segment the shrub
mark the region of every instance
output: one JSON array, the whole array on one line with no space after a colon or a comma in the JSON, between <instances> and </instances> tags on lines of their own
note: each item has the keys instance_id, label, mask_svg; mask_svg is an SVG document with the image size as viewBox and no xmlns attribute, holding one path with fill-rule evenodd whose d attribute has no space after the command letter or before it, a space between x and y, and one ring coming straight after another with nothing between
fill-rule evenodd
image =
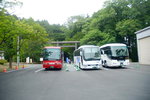
<instances>
[{"instance_id":1,"label":"shrub","mask_svg":"<svg viewBox=\"0 0 150 100\"><path fill-rule=\"evenodd\" d=\"M5 63L7 63L7 60L1 59L0 60L0 64L3 65Z\"/></svg>"}]
</instances>

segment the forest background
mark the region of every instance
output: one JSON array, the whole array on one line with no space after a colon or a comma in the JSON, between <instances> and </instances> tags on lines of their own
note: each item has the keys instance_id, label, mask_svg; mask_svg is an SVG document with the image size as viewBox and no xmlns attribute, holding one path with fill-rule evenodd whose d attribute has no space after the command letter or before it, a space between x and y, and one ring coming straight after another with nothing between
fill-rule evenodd
<instances>
[{"instance_id":1,"label":"forest background","mask_svg":"<svg viewBox=\"0 0 150 100\"><path fill-rule=\"evenodd\" d=\"M5 51L5 58L9 63L10 69L12 66L12 62L15 62L17 57L17 51L21 52L20 53L20 58L22 62L25 62L25 59L28 57L32 58L34 62L38 62L41 56L41 52L44 46L49 46L51 41L80 41L80 44L77 46L84 45L96 45L100 46L104 44L111 43L125 43L128 47L130 56L130 60L134 62L138 61L137 52L137 44L135 32L148 26L150 26L150 0L110 0L106 1L103 8L96 12L91 16L85 15L87 16L80 15L74 16L70 16L67 21L67 22L62 25L56 24L49 24L47 20L36 20L36 21L32 18L27 19L25 18L20 18L6 10L8 8L12 8L15 6L23 6L22 2L14 1L16 2L8 2L4 0L0 0L0 51ZM73 55L74 48L63 48L63 50L68 57L72 59ZM17 46L19 45L19 48ZM19 44L18 43L19 39Z\"/></svg>"}]
</instances>

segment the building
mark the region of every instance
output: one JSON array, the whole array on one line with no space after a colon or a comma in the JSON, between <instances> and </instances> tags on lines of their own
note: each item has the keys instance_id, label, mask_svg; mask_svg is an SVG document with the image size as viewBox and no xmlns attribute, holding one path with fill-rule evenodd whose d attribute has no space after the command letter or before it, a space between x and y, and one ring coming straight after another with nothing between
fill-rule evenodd
<instances>
[{"instance_id":1,"label":"building","mask_svg":"<svg viewBox=\"0 0 150 100\"><path fill-rule=\"evenodd\" d=\"M148 27L147 27L143 29L136 32L135 32L137 39L138 54L139 62L141 64L145 64L150 65L150 26Z\"/></svg>"}]
</instances>

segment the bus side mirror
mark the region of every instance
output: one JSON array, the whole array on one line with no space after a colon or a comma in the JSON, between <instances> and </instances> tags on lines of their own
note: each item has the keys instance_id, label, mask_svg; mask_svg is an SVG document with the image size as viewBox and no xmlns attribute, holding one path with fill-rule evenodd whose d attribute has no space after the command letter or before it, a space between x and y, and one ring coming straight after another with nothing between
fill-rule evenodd
<instances>
[{"instance_id":1,"label":"bus side mirror","mask_svg":"<svg viewBox=\"0 0 150 100\"><path fill-rule=\"evenodd\" d=\"M80 52L80 55L82 55L82 52Z\"/></svg>"}]
</instances>

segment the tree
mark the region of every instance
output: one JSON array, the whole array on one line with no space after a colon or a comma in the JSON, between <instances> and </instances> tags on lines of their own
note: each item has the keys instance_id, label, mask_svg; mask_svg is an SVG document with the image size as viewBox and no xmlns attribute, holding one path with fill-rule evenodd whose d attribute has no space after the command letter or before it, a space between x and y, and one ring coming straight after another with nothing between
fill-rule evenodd
<instances>
[{"instance_id":1,"label":"tree","mask_svg":"<svg viewBox=\"0 0 150 100\"><path fill-rule=\"evenodd\" d=\"M0 41L1 47L5 52L6 59L10 60L9 61L9 65L11 69L12 67L12 59L15 54L16 56L17 48L17 37L23 34L25 35L25 33L30 33L31 27L30 27L22 22L22 21L16 19L14 16L8 15L1 11L0 14L1 14L0 19L0 28L1 26L0 33Z\"/></svg>"},{"instance_id":2,"label":"tree","mask_svg":"<svg viewBox=\"0 0 150 100\"><path fill-rule=\"evenodd\" d=\"M18 19L15 17L11 15L5 13L5 10L1 11L0 12L0 28L1 26L0 33L0 44L1 49L5 51L5 58L8 59L10 68L12 68L12 64L13 58L14 57L16 56L17 50L22 51L20 52L25 58L25 55L30 56L37 61L39 58L41 51L42 47L46 44L48 40L47 37L48 36L44 28L42 27L38 24L32 19L27 19L29 20L23 19ZM18 36L20 40L19 48L20 47L21 48L17 49L17 46Z\"/></svg>"},{"instance_id":3,"label":"tree","mask_svg":"<svg viewBox=\"0 0 150 100\"><path fill-rule=\"evenodd\" d=\"M22 40L24 40L24 44L22 50L22 51L24 54L24 58L26 57L30 57L32 58L34 62L38 62L41 55L41 52L44 46L48 41L48 35L44 28L39 24L36 22L31 18L29 19L25 19L23 20L26 24L30 26L33 31L31 33L27 33L29 34L29 37L25 39Z\"/></svg>"},{"instance_id":4,"label":"tree","mask_svg":"<svg viewBox=\"0 0 150 100\"><path fill-rule=\"evenodd\" d=\"M137 50L134 48L137 48L136 37L134 33L135 32L141 28L141 27L138 20L137 20L127 19L129 20L124 20L117 23L116 28L116 29L119 33L121 36L125 38L125 42L129 48L129 51L130 57L133 61L137 61L136 57L137 58L138 58L137 55Z\"/></svg>"},{"instance_id":5,"label":"tree","mask_svg":"<svg viewBox=\"0 0 150 100\"><path fill-rule=\"evenodd\" d=\"M67 26L69 31L68 31L66 35L67 35L66 38L66 40L72 38L76 40L77 39L78 40L81 38L75 38L74 35L78 33L79 34L83 36L85 34L82 34L83 25L86 23L86 17L84 16L73 16L69 18L68 21Z\"/></svg>"},{"instance_id":6,"label":"tree","mask_svg":"<svg viewBox=\"0 0 150 100\"><path fill-rule=\"evenodd\" d=\"M110 37L109 37L111 40L111 37L115 37L114 40L115 38L114 42L118 42L123 43L129 42L127 44L130 48L130 58L134 61L136 61L137 57L136 42L136 38L134 32L150 25L149 23L150 15L150 1L148 0L114 0L112 1L107 1L105 4L104 8L93 14L93 15L90 20L90 23L86 23L86 28L82 29L83 32L83 29L85 33L87 33L88 34L84 36L82 40L81 38L83 44L87 43L94 44L98 43L97 39L99 31L101 31L100 32L109 34ZM108 43L108 41L105 41L105 38L100 40L105 42L103 43ZM105 35L107 34L102 34ZM97 31L95 30L99 30ZM88 42L89 41L91 42Z\"/></svg>"},{"instance_id":7,"label":"tree","mask_svg":"<svg viewBox=\"0 0 150 100\"><path fill-rule=\"evenodd\" d=\"M114 42L115 40L115 38L110 36L109 34L105 33L102 32L97 29L93 29L95 30L88 31L90 32L84 36L81 40L81 45L86 45L84 44L93 45L99 45L99 46L104 44L107 43Z\"/></svg>"},{"instance_id":8,"label":"tree","mask_svg":"<svg viewBox=\"0 0 150 100\"><path fill-rule=\"evenodd\" d=\"M52 41L61 41L65 40L65 33L66 27L62 25L56 24L50 25L47 20L43 20L41 21L36 21L42 26L43 26L48 34L49 40Z\"/></svg>"},{"instance_id":9,"label":"tree","mask_svg":"<svg viewBox=\"0 0 150 100\"><path fill-rule=\"evenodd\" d=\"M23 3L21 1L17 0L9 0L11 1L7 0L0 0L0 11L4 9L8 11L9 11L9 12L10 15L14 14L15 10L15 8L20 7L22 7ZM8 12L7 11L7 13L8 13Z\"/></svg>"},{"instance_id":10,"label":"tree","mask_svg":"<svg viewBox=\"0 0 150 100\"><path fill-rule=\"evenodd\" d=\"M3 9L4 10L0 11L0 28L1 26L0 33L0 37L1 35L0 40L0 45L1 45L12 35L9 34L12 30L14 27L15 26L12 26L14 22L15 19L11 16L8 16L4 13L7 12Z\"/></svg>"}]
</instances>

